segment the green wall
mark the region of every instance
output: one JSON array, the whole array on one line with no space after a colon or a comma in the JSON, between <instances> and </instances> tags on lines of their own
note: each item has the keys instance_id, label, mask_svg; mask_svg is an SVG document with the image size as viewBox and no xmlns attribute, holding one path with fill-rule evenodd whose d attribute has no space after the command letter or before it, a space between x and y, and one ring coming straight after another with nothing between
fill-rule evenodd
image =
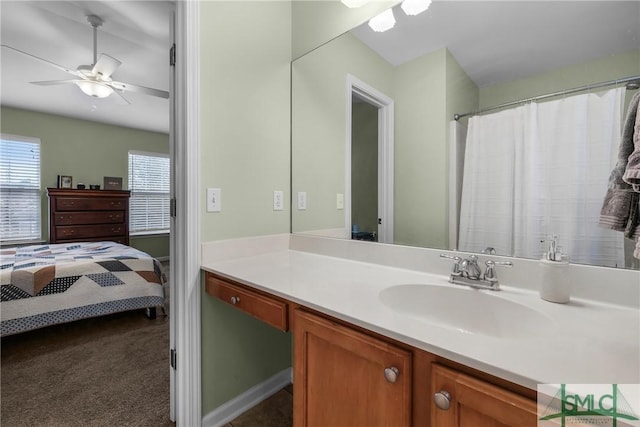
<instances>
[{"instance_id":1,"label":"green wall","mask_svg":"<svg viewBox=\"0 0 640 427\"><path fill-rule=\"evenodd\" d=\"M128 150L134 150L163 153L169 153L169 136L165 134L139 130L89 121L7 107L1 107L0 112L0 128L3 133L39 138L41 142L42 221L42 238L48 241L48 204L46 188L57 186L57 175L69 175L73 177L73 187L78 183L103 185L103 176L123 177L123 188L128 188ZM158 257L169 256L169 236L162 236L131 238L130 245Z\"/></svg>"},{"instance_id":2,"label":"green wall","mask_svg":"<svg viewBox=\"0 0 640 427\"><path fill-rule=\"evenodd\" d=\"M201 175L202 201L207 187L221 188L222 212L208 213L203 202L201 214L201 238L203 242L229 238L289 232L290 144L290 106L291 3L276 1L217 1L201 3L200 7ZM202 414L207 414L222 404L291 365L291 337L208 296L202 289ZM284 211L273 211L272 192L281 189L285 195Z\"/></svg>"},{"instance_id":3,"label":"green wall","mask_svg":"<svg viewBox=\"0 0 640 427\"><path fill-rule=\"evenodd\" d=\"M595 83L633 76L640 74L640 49L621 54L613 55L592 61L555 70L542 74L520 79L505 83L480 88L479 108L484 108L567 89Z\"/></svg>"}]
</instances>

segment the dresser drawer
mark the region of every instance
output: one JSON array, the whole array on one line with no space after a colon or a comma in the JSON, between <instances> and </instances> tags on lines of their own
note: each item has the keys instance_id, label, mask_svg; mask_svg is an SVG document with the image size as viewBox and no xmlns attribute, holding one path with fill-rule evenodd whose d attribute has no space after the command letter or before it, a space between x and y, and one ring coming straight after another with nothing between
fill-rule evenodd
<instances>
[{"instance_id":1,"label":"dresser drawer","mask_svg":"<svg viewBox=\"0 0 640 427\"><path fill-rule=\"evenodd\" d=\"M123 223L125 219L124 211L91 211L87 212L67 212L54 214L55 225L78 225Z\"/></svg>"},{"instance_id":2,"label":"dresser drawer","mask_svg":"<svg viewBox=\"0 0 640 427\"><path fill-rule=\"evenodd\" d=\"M206 292L210 295L215 297L283 331L288 331L287 303L255 291L247 287L237 285L221 279L207 272L206 279Z\"/></svg>"},{"instance_id":3,"label":"dresser drawer","mask_svg":"<svg viewBox=\"0 0 640 427\"><path fill-rule=\"evenodd\" d=\"M105 237L122 236L127 234L127 228L123 223L118 225L98 225L76 226L56 226L55 228L56 240L63 240Z\"/></svg>"},{"instance_id":4,"label":"dresser drawer","mask_svg":"<svg viewBox=\"0 0 640 427\"><path fill-rule=\"evenodd\" d=\"M57 211L77 211L124 210L128 209L128 199L124 198L91 198L58 197L55 202Z\"/></svg>"}]
</instances>

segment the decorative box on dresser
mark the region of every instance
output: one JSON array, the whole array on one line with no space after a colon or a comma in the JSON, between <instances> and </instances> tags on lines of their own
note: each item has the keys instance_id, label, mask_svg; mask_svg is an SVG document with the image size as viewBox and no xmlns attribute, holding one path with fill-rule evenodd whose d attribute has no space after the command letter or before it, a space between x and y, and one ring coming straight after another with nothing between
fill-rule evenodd
<instances>
[{"instance_id":1,"label":"decorative box on dresser","mask_svg":"<svg viewBox=\"0 0 640 427\"><path fill-rule=\"evenodd\" d=\"M48 188L49 206L49 243L61 243L86 241L113 241L127 245L129 244L129 191L109 190L91 190Z\"/></svg>"}]
</instances>

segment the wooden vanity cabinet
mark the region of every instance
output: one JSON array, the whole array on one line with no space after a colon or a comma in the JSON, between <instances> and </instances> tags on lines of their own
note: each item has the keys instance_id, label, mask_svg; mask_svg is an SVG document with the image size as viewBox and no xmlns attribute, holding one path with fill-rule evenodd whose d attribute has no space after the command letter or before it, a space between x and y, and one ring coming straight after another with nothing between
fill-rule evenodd
<instances>
[{"instance_id":1,"label":"wooden vanity cabinet","mask_svg":"<svg viewBox=\"0 0 640 427\"><path fill-rule=\"evenodd\" d=\"M412 356L411 352L303 310L297 309L294 314L294 427L316 427L341 426L360 427L407 427L411 426L412 396Z\"/></svg>"},{"instance_id":2,"label":"wooden vanity cabinet","mask_svg":"<svg viewBox=\"0 0 640 427\"><path fill-rule=\"evenodd\" d=\"M215 274L207 272L205 278L206 293L283 331L292 330L294 340L293 349L293 420L296 427L535 427L537 423L535 392L362 328ZM448 396L448 409L439 409L434 397L437 393Z\"/></svg>"},{"instance_id":3,"label":"wooden vanity cabinet","mask_svg":"<svg viewBox=\"0 0 640 427\"><path fill-rule=\"evenodd\" d=\"M431 427L535 427L537 423L537 409L536 402L507 390L463 373L435 363L432 367L431 382Z\"/></svg>"}]
</instances>

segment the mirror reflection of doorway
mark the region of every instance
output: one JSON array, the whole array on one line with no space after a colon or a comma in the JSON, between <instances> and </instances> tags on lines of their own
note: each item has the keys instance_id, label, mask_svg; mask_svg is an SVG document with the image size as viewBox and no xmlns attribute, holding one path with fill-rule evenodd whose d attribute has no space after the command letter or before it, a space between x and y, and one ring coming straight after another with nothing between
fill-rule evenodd
<instances>
[{"instance_id":1,"label":"mirror reflection of doorway","mask_svg":"<svg viewBox=\"0 0 640 427\"><path fill-rule=\"evenodd\" d=\"M344 206L345 212L345 222L352 239L376 241L386 243L393 243L393 183L394 101L379 91L354 77L347 75L347 94L345 188Z\"/></svg>"},{"instance_id":2,"label":"mirror reflection of doorway","mask_svg":"<svg viewBox=\"0 0 640 427\"><path fill-rule=\"evenodd\" d=\"M352 239L374 241L378 241L378 121L378 107L371 104L354 92L352 98L351 155L351 209Z\"/></svg>"}]
</instances>

